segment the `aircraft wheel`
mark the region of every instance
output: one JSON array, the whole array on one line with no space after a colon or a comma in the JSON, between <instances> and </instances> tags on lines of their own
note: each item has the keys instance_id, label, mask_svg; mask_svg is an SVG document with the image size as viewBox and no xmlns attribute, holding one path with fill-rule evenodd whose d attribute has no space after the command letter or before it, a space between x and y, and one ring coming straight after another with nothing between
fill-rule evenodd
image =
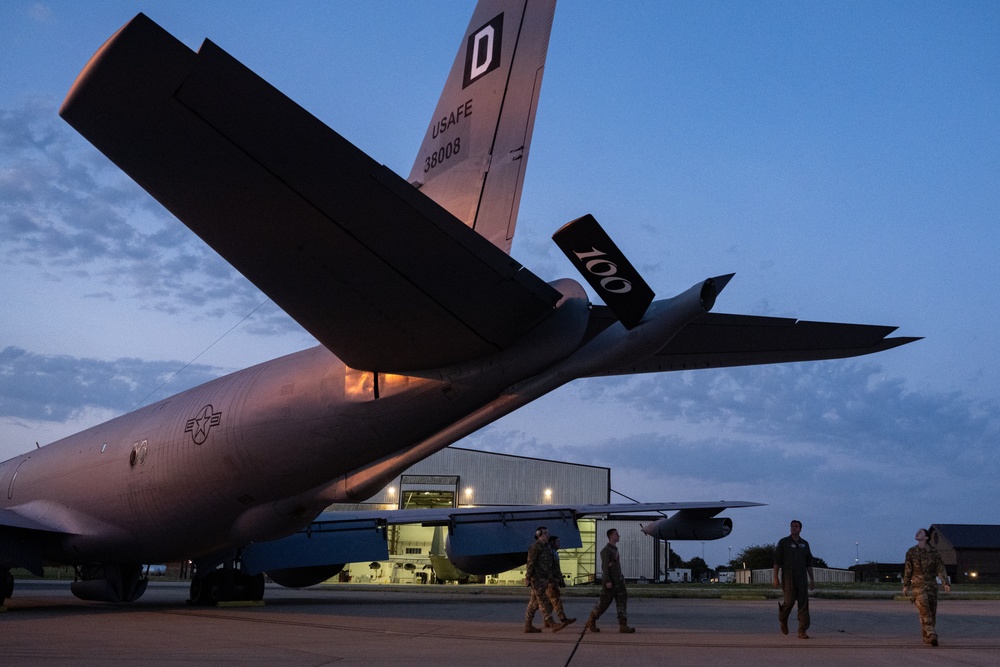
<instances>
[{"instance_id":1,"label":"aircraft wheel","mask_svg":"<svg viewBox=\"0 0 1000 667\"><path fill-rule=\"evenodd\" d=\"M252 576L248 575L243 575L243 589L245 599L251 601L259 601L263 599L265 586L265 574L261 573Z\"/></svg>"},{"instance_id":2,"label":"aircraft wheel","mask_svg":"<svg viewBox=\"0 0 1000 667\"><path fill-rule=\"evenodd\" d=\"M220 601L259 601L263 599L265 584L265 577L263 573L252 576L234 572L225 573L222 569L211 572L203 577L196 577L191 583L189 603L201 606L211 606Z\"/></svg>"},{"instance_id":3,"label":"aircraft wheel","mask_svg":"<svg viewBox=\"0 0 1000 667\"><path fill-rule=\"evenodd\" d=\"M191 582L189 603L196 605L203 606L210 606L215 604L218 600L218 579L217 572L212 572L207 575L193 578Z\"/></svg>"},{"instance_id":4,"label":"aircraft wheel","mask_svg":"<svg viewBox=\"0 0 1000 667\"><path fill-rule=\"evenodd\" d=\"M9 570L2 570L0 573L0 605L2 605L6 599L12 597L14 583L14 579Z\"/></svg>"},{"instance_id":5,"label":"aircraft wheel","mask_svg":"<svg viewBox=\"0 0 1000 667\"><path fill-rule=\"evenodd\" d=\"M233 572L231 580L223 578L223 583L219 594L221 599L229 601L259 601L263 599L265 579L263 573L254 576L246 575L241 572Z\"/></svg>"}]
</instances>

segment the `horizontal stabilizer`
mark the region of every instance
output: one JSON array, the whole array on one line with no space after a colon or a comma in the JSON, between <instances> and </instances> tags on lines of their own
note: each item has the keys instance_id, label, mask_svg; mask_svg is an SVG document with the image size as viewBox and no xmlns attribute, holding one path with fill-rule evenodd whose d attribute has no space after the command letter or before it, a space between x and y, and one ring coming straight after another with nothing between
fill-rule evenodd
<instances>
[{"instance_id":1,"label":"horizontal stabilizer","mask_svg":"<svg viewBox=\"0 0 1000 667\"><path fill-rule=\"evenodd\" d=\"M592 215L588 214L563 226L552 237L557 245L627 329L631 329L638 325L656 295Z\"/></svg>"},{"instance_id":2,"label":"horizontal stabilizer","mask_svg":"<svg viewBox=\"0 0 1000 667\"><path fill-rule=\"evenodd\" d=\"M599 372L593 375L614 375L671 371L845 358L864 355L891 349L921 339L917 337L886 338L897 328L888 326L802 321L794 319L713 313L708 313L686 325L667 345L651 357L640 363ZM591 316L591 328L600 329L602 319L607 323L613 322L614 314L595 308Z\"/></svg>"},{"instance_id":3,"label":"horizontal stabilizer","mask_svg":"<svg viewBox=\"0 0 1000 667\"><path fill-rule=\"evenodd\" d=\"M60 110L61 116L351 368L402 372L451 364L491 354L511 346L550 313L560 294L408 183L373 160L208 40L196 54L141 13L111 38L87 64Z\"/></svg>"}]
</instances>

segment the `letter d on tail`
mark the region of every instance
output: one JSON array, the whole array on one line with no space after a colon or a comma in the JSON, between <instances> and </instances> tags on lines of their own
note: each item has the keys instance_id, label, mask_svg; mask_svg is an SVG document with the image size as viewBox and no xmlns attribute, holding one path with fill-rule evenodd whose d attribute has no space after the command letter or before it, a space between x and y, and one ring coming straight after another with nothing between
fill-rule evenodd
<instances>
[{"instance_id":1,"label":"letter d on tail","mask_svg":"<svg viewBox=\"0 0 1000 667\"><path fill-rule=\"evenodd\" d=\"M463 84L463 90L486 74L500 67L503 38L503 13L501 13L469 36L467 45Z\"/></svg>"}]
</instances>

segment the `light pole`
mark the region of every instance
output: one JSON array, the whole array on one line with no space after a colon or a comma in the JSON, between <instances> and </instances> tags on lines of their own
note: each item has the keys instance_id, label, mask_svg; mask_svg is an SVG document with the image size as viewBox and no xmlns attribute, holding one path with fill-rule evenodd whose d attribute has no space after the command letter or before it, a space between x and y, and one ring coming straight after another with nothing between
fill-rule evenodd
<instances>
[{"instance_id":1,"label":"light pole","mask_svg":"<svg viewBox=\"0 0 1000 667\"><path fill-rule=\"evenodd\" d=\"M858 566L859 562L859 543L857 540L855 543L856 547L856 551L855 566Z\"/></svg>"}]
</instances>

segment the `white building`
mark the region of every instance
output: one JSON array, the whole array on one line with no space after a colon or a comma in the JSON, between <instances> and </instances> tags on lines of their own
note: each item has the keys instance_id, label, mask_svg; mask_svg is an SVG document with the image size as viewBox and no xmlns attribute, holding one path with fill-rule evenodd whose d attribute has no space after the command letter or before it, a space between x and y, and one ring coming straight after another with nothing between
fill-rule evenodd
<instances>
[{"instance_id":1,"label":"white building","mask_svg":"<svg viewBox=\"0 0 1000 667\"><path fill-rule=\"evenodd\" d=\"M445 507L564 504L602 504L610 502L610 472L608 468L449 447L412 466L366 502L358 505L333 505L330 510L393 509ZM444 555L444 529L412 525L390 527L388 536L390 557L388 562L350 563L338 579L345 581L372 583L432 583L438 575L448 579L447 565L438 558ZM600 565L597 553L604 543L604 535L596 539L594 520L580 520L579 525L584 546L579 549L565 549L560 552L561 567L568 585L593 582ZM524 567L486 578L488 583L519 585L524 579ZM656 542L643 534L646 551Z\"/></svg>"}]
</instances>

